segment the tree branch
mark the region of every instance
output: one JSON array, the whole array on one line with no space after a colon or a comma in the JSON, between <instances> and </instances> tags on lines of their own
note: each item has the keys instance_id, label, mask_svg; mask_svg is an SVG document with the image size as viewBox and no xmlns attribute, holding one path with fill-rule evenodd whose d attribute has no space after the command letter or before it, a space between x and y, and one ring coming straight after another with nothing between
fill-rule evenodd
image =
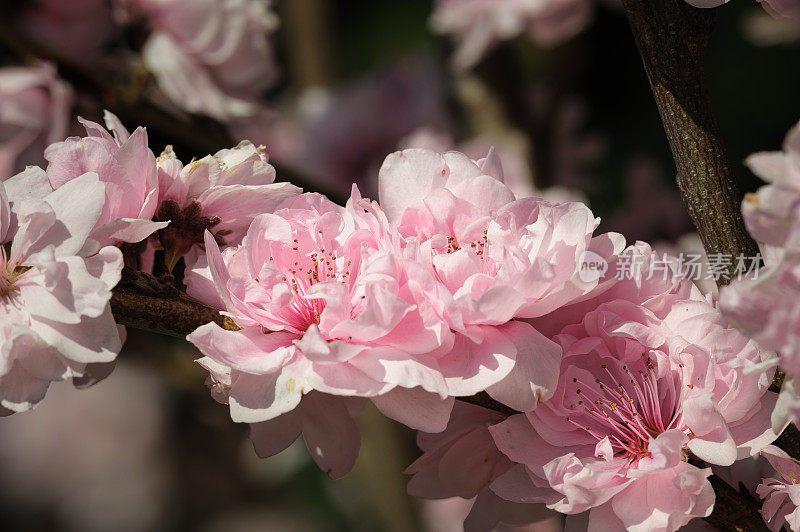
<instances>
[{"instance_id":1,"label":"tree branch","mask_svg":"<svg viewBox=\"0 0 800 532\"><path fill-rule=\"evenodd\" d=\"M704 53L713 28L714 14L712 9L697 9L680 0L622 0L645 67L677 168L677 182L684 202L703 242L708 255L721 254L731 261L727 274L718 281L721 286L733 280L738 256L755 257L759 248L746 231L740 210L741 196L733 176L719 128L713 113L704 73ZM714 511L706 520L718 529L734 531L767 530L756 502L741 494L721 480L712 476L710 480L717 496Z\"/></svg>"},{"instance_id":2,"label":"tree branch","mask_svg":"<svg viewBox=\"0 0 800 532\"><path fill-rule=\"evenodd\" d=\"M198 301L181 292L173 298L166 298L153 295L144 295L130 288L119 286L114 289L110 304L116 322L122 325L157 333L184 338L197 328L208 323L214 322L224 329L234 331L240 329L229 317L221 315L219 310Z\"/></svg>"},{"instance_id":3,"label":"tree branch","mask_svg":"<svg viewBox=\"0 0 800 532\"><path fill-rule=\"evenodd\" d=\"M728 284L733 278L738 256L755 257L759 248L746 231L740 211L741 195L735 182L709 98L703 65L705 49L713 28L714 10L693 8L683 0L622 0L646 70L677 168L677 181L683 199L708 254L722 254L732 259L727 276L720 279L719 284Z\"/></svg>"}]
</instances>

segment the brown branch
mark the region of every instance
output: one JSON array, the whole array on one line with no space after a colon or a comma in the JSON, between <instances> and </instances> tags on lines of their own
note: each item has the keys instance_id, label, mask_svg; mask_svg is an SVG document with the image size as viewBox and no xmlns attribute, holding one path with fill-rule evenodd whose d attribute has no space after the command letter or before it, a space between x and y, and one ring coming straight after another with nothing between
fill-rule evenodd
<instances>
[{"instance_id":1,"label":"brown branch","mask_svg":"<svg viewBox=\"0 0 800 532\"><path fill-rule=\"evenodd\" d=\"M720 278L719 285L725 285L733 279L738 256L755 257L758 251L757 245L747 233L740 212L741 196L733 176L719 128L713 113L704 73L704 53L713 28L714 14L710 9L703 10L692 7L683 0L622 0L634 34L677 167L677 181L683 199L708 255L721 254L731 259L728 275ZM710 480L717 496L714 511L706 520L718 529L734 531L768 530L758 510L757 502L741 494L720 479L712 476Z\"/></svg>"},{"instance_id":2,"label":"brown branch","mask_svg":"<svg viewBox=\"0 0 800 532\"><path fill-rule=\"evenodd\" d=\"M221 315L219 310L196 300L181 292L175 298L167 298L151 295L144 295L130 288L118 286L112 291L111 308L116 322L123 325L156 333L185 338L191 332L202 325L212 322L227 330L239 330L237 326L229 317Z\"/></svg>"},{"instance_id":3,"label":"brown branch","mask_svg":"<svg viewBox=\"0 0 800 532\"><path fill-rule=\"evenodd\" d=\"M712 9L697 9L680 0L622 0L646 70L677 168L677 181L685 204L709 255L720 253L731 258L729 275L720 279L719 284L727 284L732 279L738 256L753 257L759 252L757 246L746 232L740 210L741 196L733 176L719 128L713 113L706 84L703 64L705 48L713 28L714 14Z\"/></svg>"}]
</instances>

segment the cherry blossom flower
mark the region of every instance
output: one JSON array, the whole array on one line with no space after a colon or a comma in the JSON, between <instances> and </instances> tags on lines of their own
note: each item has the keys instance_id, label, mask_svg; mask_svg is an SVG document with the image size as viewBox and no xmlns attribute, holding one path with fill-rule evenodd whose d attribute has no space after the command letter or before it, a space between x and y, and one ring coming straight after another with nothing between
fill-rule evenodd
<instances>
[{"instance_id":1,"label":"cherry blossom flower","mask_svg":"<svg viewBox=\"0 0 800 532\"><path fill-rule=\"evenodd\" d=\"M146 129L139 127L131 135L115 116L106 110L105 121L113 136L99 124L79 118L86 129L87 137L72 137L49 146L45 151L45 157L49 163L45 171L37 167L32 167L8 180L21 197L33 196L42 197L87 173L95 173L105 185L106 201L90 237L102 245L142 241L155 231L166 226L167 222L151 222L155 213L159 194L157 171L155 157L148 147Z\"/></svg>"},{"instance_id":2,"label":"cherry blossom flower","mask_svg":"<svg viewBox=\"0 0 800 532\"><path fill-rule=\"evenodd\" d=\"M242 141L237 147L225 149L184 166L177 158L170 146L158 159L159 197L159 207L156 213L156 220L171 222L169 226L159 232L160 245L165 249L167 266L170 270L180 257L192 251L192 256L187 258L187 263L193 263L206 229L211 230L218 244L222 246L239 243L253 219L259 214L274 211L276 206L285 199L300 193L300 189L286 182L275 183L275 169L270 165L264 146L256 147L248 141Z\"/></svg>"},{"instance_id":3,"label":"cherry blossom flower","mask_svg":"<svg viewBox=\"0 0 800 532\"><path fill-rule=\"evenodd\" d=\"M440 153L411 149L389 155L379 173L380 204L406 241L404 253L419 266L408 269L421 293L458 334L452 350L439 361L452 396L470 395L486 389L494 398L518 410L527 412L552 393L556 382L560 349L528 324L511 318L540 316L586 296L608 280L599 275L584 280L579 270L585 256L595 256L608 264L625 244L620 234L592 235L599 221L582 203L552 204L540 198L516 199L512 191L501 182L502 168L495 153L476 162L457 152Z\"/></svg>"},{"instance_id":4,"label":"cherry blossom flower","mask_svg":"<svg viewBox=\"0 0 800 532\"><path fill-rule=\"evenodd\" d=\"M761 244L766 266L751 278L736 281L721 290L720 308L727 318L739 328L767 348L775 350L781 356L780 364L790 377L784 384L778 405L772 417L776 428L784 425L787 420L800 420L800 398L795 394L796 385L791 378L800 375L800 268L800 153L800 125L796 125L787 135L783 152L756 153L748 158L746 162L754 173L769 183L754 194L747 195L741 207L749 233Z\"/></svg>"},{"instance_id":5,"label":"cherry blossom flower","mask_svg":"<svg viewBox=\"0 0 800 532\"><path fill-rule=\"evenodd\" d=\"M449 134L440 133L428 128L423 128L416 131L401 142L400 149L417 148L431 150L442 153L449 151L457 151L465 154L474 160L484 159L490 150L494 150L498 159L502 162L502 175L495 176L512 190L516 198L538 196L554 203L559 203L580 201L587 204L585 196L577 190L561 186L555 186L542 190L538 190L534 187L533 176L524 156L524 151L510 134L508 138L496 138L492 136L479 136L457 146Z\"/></svg>"},{"instance_id":6,"label":"cherry blossom flower","mask_svg":"<svg viewBox=\"0 0 800 532\"><path fill-rule=\"evenodd\" d=\"M770 463L781 478L767 478L757 487L757 493L764 501L761 512L770 529L775 532L779 532L784 525L796 532L800 529L800 487L800 462L792 458L784 451L773 445L768 445L760 452Z\"/></svg>"},{"instance_id":7,"label":"cherry blossom flower","mask_svg":"<svg viewBox=\"0 0 800 532\"><path fill-rule=\"evenodd\" d=\"M360 434L353 418L362 413L367 400L361 398L331 395L310 391L289 411L272 418L250 424L250 438L257 455L262 458L274 456L289 447L301 434L312 457L321 469L334 479L342 478L352 469L360 449ZM214 358L207 356L198 360L199 364L209 371L207 382L213 398L223 404L231 405L231 393L237 373L233 368L217 362ZM236 383L234 401L240 401L244 386L252 386L253 383ZM237 377L254 379L255 375Z\"/></svg>"},{"instance_id":8,"label":"cherry blossom flower","mask_svg":"<svg viewBox=\"0 0 800 532\"><path fill-rule=\"evenodd\" d=\"M763 472L762 475L768 476L772 470L776 471L780 478L762 478L755 491L764 501L762 505L761 512L769 529L778 532L785 526L789 529L794 531L798 530L800 512L797 511L797 505L800 500L800 491L795 489L796 484L800 479L800 464L781 449L773 445L766 445L759 454L766 459L771 467L769 472Z\"/></svg>"},{"instance_id":9,"label":"cherry blossom flower","mask_svg":"<svg viewBox=\"0 0 800 532\"><path fill-rule=\"evenodd\" d=\"M42 160L41 153L47 145L62 139L66 136L73 95L69 86L58 78L54 67L46 62L30 67L7 67L0 69L0 181L4 181L30 164L39 164Z\"/></svg>"},{"instance_id":10,"label":"cherry blossom flower","mask_svg":"<svg viewBox=\"0 0 800 532\"><path fill-rule=\"evenodd\" d=\"M344 208L317 194L305 194L286 200L274 214L262 214L254 219L241 245L220 251L210 232L205 235L207 266L201 261L187 273L188 293L223 310L243 329L227 332L215 324L201 326L187 338L206 356L200 363L212 369L218 397L227 399L233 421L252 423L272 421L297 436L298 427L306 427L305 418L329 418L337 412L344 421L349 414L347 399L361 397L370 398L383 413L415 428L438 432L445 428L452 404L434 352L453 342L452 334L436 314L414 299L396 237L378 206L363 200L354 186L352 198ZM323 468L335 475L343 474L350 467L333 467L326 463ZM331 412L323 416L318 410L327 404ZM256 448L274 446L274 442L256 443ZM322 435L334 445L338 439L332 435ZM328 394L324 399L309 399L311 395ZM294 416L279 418L298 409ZM286 435L287 446L294 438Z\"/></svg>"},{"instance_id":11,"label":"cherry blossom flower","mask_svg":"<svg viewBox=\"0 0 800 532\"><path fill-rule=\"evenodd\" d=\"M493 530L498 523L520 525L542 520L555 514L540 504L519 504L502 499L489 490L489 484L512 467L513 463L498 450L487 428L504 420L505 416L497 412L467 403L457 402L454 407L450 421L445 431L436 434L418 433L417 442L424 454L406 469L406 473L414 475L407 487L411 495L427 499L444 499L455 497L474 500L469 503L470 511L464 522L464 530Z\"/></svg>"},{"instance_id":12,"label":"cherry blossom flower","mask_svg":"<svg viewBox=\"0 0 800 532\"><path fill-rule=\"evenodd\" d=\"M277 71L267 34L277 28L277 18L269 11L270 1L261 0L123 0L139 9L145 14L154 30L144 45L142 57L147 68L155 75L159 88L177 107L192 113L204 114L225 122L256 115L260 108L257 99L276 79Z\"/></svg>"},{"instance_id":13,"label":"cherry blossom flower","mask_svg":"<svg viewBox=\"0 0 800 532\"><path fill-rule=\"evenodd\" d=\"M42 198L18 199L9 204L4 186L0 185L0 239L4 244L0 257L0 313L4 317L0 326L0 413L28 411L43 399L50 382L72 378L75 383L92 379L90 364L111 362L120 350L122 339L110 311L111 288L119 281L123 258L119 249L109 246L103 248L87 237L101 214L104 200L104 186L94 173L87 173Z\"/></svg>"},{"instance_id":14,"label":"cherry blossom flower","mask_svg":"<svg viewBox=\"0 0 800 532\"><path fill-rule=\"evenodd\" d=\"M558 44L574 36L585 28L592 16L592 2L588 0L437 0L430 24L437 33L453 35L458 44L453 63L457 70L466 70L475 65L497 42L514 38L524 33L538 43L547 46Z\"/></svg>"},{"instance_id":15,"label":"cherry blossom flower","mask_svg":"<svg viewBox=\"0 0 800 532\"><path fill-rule=\"evenodd\" d=\"M490 487L501 497L518 502L541 502L562 513L575 514L590 510L590 528L613 530L627 528L675 530L693 518L710 515L715 495L706 478L712 472L686 463L689 453L709 463L726 466L737 460L754 454L777 437L768 420L777 396L768 390L774 356L733 329L727 328L721 314L707 302L689 280L637 277L621 280L597 298L558 310L532 323L561 346L564 352L558 386L553 397L531 413L516 415L490 429L498 448L517 465L494 481ZM639 243L626 252L646 258L651 252L647 244Z\"/></svg>"}]
</instances>

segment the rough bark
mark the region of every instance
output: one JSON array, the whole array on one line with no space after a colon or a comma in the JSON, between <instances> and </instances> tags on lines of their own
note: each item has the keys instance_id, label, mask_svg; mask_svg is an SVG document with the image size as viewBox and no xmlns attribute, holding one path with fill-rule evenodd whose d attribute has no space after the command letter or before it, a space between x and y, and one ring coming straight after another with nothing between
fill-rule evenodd
<instances>
[{"instance_id":1,"label":"rough bark","mask_svg":"<svg viewBox=\"0 0 800 532\"><path fill-rule=\"evenodd\" d=\"M724 286L734 278L738 257L756 257L758 247L746 231L740 210L741 196L733 176L718 124L714 116L705 79L704 54L713 28L714 12L710 9L697 9L680 0L622 0L637 43L671 149L677 170L677 182L684 202L709 256L724 256L730 261L726 274L717 283ZM712 476L710 480L717 496L713 513L705 520L719 529L729 531L768 530L758 510L758 503L738 492L720 479Z\"/></svg>"},{"instance_id":2,"label":"rough bark","mask_svg":"<svg viewBox=\"0 0 800 532\"><path fill-rule=\"evenodd\" d=\"M705 49L713 28L714 12L710 9L697 9L680 0L622 0L641 55L671 148L677 169L677 181L682 197L709 256L720 253L731 261L727 276L721 278L718 284L727 284L732 279L739 256L754 257L758 252L757 246L746 232L740 210L741 196L733 176L719 128L713 113L706 84L703 63Z\"/></svg>"}]
</instances>

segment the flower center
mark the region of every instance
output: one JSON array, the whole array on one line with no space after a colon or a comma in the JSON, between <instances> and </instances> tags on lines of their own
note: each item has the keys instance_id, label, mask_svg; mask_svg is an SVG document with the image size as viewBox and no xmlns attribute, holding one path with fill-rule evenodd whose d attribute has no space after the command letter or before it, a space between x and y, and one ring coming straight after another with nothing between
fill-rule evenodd
<instances>
[{"instance_id":1,"label":"flower center","mask_svg":"<svg viewBox=\"0 0 800 532\"><path fill-rule=\"evenodd\" d=\"M451 254L463 249L471 250L480 260L480 265L481 273L491 276L495 276L500 266L488 256L488 251L489 245L488 241L487 230L484 230L481 236L465 242L461 242L458 238L453 236L447 237L445 246L432 249L435 254Z\"/></svg>"},{"instance_id":2,"label":"flower center","mask_svg":"<svg viewBox=\"0 0 800 532\"><path fill-rule=\"evenodd\" d=\"M292 302L280 310L276 315L284 321L288 330L299 334L305 332L311 324L319 324L321 315L326 306L325 300L317 297L309 297L308 292L315 284L326 282L336 282L346 286L352 293L351 274L351 260L346 257L340 257L336 250L325 249L307 250L298 250L298 242L296 238L291 249L292 253L284 254L277 260L272 256L268 258L283 274L281 280L288 284L293 294ZM350 318L357 316L364 307L363 295L354 298L351 293Z\"/></svg>"},{"instance_id":3,"label":"flower center","mask_svg":"<svg viewBox=\"0 0 800 532\"><path fill-rule=\"evenodd\" d=\"M669 372L660 379L649 355L643 353L640 359L629 364L623 364L615 360L609 360L592 369L593 380L588 378L572 377L565 399L576 416L567 416L567 421L583 429L599 441L608 436L615 457L627 457L633 465L648 455L648 441L671 428L682 428L683 418L679 404L681 382L680 377Z\"/></svg>"},{"instance_id":4,"label":"flower center","mask_svg":"<svg viewBox=\"0 0 800 532\"><path fill-rule=\"evenodd\" d=\"M15 289L15 284L22 275L30 269L30 267L17 264L10 264L7 259L8 253L5 245L0 250L0 297L7 298Z\"/></svg>"}]
</instances>

